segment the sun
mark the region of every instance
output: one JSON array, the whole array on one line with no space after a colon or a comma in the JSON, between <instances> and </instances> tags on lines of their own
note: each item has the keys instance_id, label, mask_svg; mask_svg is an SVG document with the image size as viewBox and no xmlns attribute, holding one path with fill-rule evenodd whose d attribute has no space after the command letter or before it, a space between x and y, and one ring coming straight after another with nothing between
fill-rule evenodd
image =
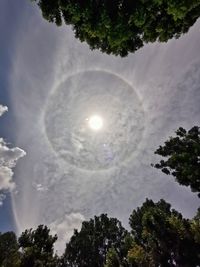
<instances>
[{"instance_id":1,"label":"sun","mask_svg":"<svg viewBox=\"0 0 200 267\"><path fill-rule=\"evenodd\" d=\"M91 129L96 131L100 130L103 126L103 121L102 117L97 115L95 115L91 116L88 120L88 124Z\"/></svg>"}]
</instances>

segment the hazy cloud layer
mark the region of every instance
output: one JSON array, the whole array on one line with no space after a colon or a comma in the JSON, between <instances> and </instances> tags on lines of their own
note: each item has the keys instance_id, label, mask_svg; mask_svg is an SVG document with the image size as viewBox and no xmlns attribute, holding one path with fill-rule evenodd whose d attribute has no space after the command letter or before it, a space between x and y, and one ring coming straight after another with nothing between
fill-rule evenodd
<instances>
[{"instance_id":1,"label":"hazy cloud layer","mask_svg":"<svg viewBox=\"0 0 200 267\"><path fill-rule=\"evenodd\" d=\"M2 139L4 138L0 138L0 205L2 205L5 198L5 194L1 193L2 192L8 191L10 192L15 188L15 184L13 180L13 169L16 165L17 162L19 158L23 157L26 153L21 149L17 147L13 148L10 148L7 143ZM8 110L8 108L4 106L0 105L0 117L4 112Z\"/></svg>"},{"instance_id":2,"label":"hazy cloud layer","mask_svg":"<svg viewBox=\"0 0 200 267\"><path fill-rule=\"evenodd\" d=\"M58 219L50 224L49 226L53 235L56 234L57 234L58 238L57 242L55 244L55 249L59 255L60 254L63 253L64 249L66 246L66 242L70 242L69 241L74 231L74 229L80 230L81 226L81 224L85 219L83 215L79 213L70 213L72 214L67 214L62 218Z\"/></svg>"},{"instance_id":3,"label":"hazy cloud layer","mask_svg":"<svg viewBox=\"0 0 200 267\"><path fill-rule=\"evenodd\" d=\"M172 203L173 207L183 212L185 216L192 216L199 204L198 198L188 188L179 186L171 177L165 176L158 171L150 167L151 163L156 161L157 157L153 154L154 150L180 126L188 128L199 123L200 111L200 86L200 56L199 52L200 42L199 29L200 21L196 23L187 34L178 40L172 40L165 44L157 44L147 45L136 53L123 59L103 54L97 51L90 51L86 44L82 44L74 38L72 31L69 27L57 27L44 21L38 11L30 8L31 20L24 17L24 21L15 41L15 52L13 56L13 70L10 82L10 89L12 104L15 114L18 127L17 138L17 143L25 148L28 154L23 163L19 163L17 182L19 186L19 194L13 197L13 205L17 227L20 232L25 228L43 223L60 225L61 230L68 220L64 214L81 214L87 219L92 216L104 212L117 217L126 225L132 209L142 204L146 197L156 200L163 198ZM74 164L58 153L63 148L59 145L68 139L68 124L73 130L82 114L80 104L86 107L89 95L79 86L74 97L82 97L73 103L80 103L72 105L67 97L65 101L58 92L62 83L67 81L70 76L77 72L92 71L112 73L124 80L134 89L140 101L144 113L142 117L144 128L135 128L135 132L130 131L134 138L140 135L140 141L131 155L122 162L118 162L108 169L79 168L75 157ZM119 109L120 113L123 106L131 106L127 96ZM53 136L56 150L49 141L49 136ZM62 107L64 107L61 122L58 115ZM75 141L82 145L85 141L79 137ZM49 105L56 94L57 98L49 110ZM70 113L75 119L69 122ZM110 129L109 135L116 136ZM115 90L116 86L111 85L111 90ZM117 139L113 138L118 147ZM90 164L88 161L82 165ZM117 131L114 126L112 131Z\"/></svg>"}]
</instances>

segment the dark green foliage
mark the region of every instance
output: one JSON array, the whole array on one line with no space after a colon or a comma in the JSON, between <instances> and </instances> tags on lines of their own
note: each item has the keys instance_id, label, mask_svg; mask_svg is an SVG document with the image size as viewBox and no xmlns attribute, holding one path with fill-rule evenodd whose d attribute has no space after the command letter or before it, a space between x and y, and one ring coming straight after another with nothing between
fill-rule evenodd
<instances>
[{"instance_id":1,"label":"dark green foliage","mask_svg":"<svg viewBox=\"0 0 200 267\"><path fill-rule=\"evenodd\" d=\"M200 231L198 218L196 218L196 222L194 225L194 220L188 220L183 218L181 214L171 208L170 204L166 203L163 199L156 203L151 200L147 200L143 204L141 208L135 209L130 217L131 232L134 238L133 246L128 255L129 261L136 264L136 266L161 266L165 267L169 266L187 266L194 267L200 264L200 240L195 239L195 235L199 235Z\"/></svg>"},{"instance_id":2,"label":"dark green foliage","mask_svg":"<svg viewBox=\"0 0 200 267\"><path fill-rule=\"evenodd\" d=\"M104 267L128 267L130 266L128 260L126 256L127 256L129 250L132 246L133 242L133 238L130 233L128 233L123 241L120 246L121 247L116 248L112 247L108 250L106 257L106 265L105 263Z\"/></svg>"},{"instance_id":3,"label":"dark green foliage","mask_svg":"<svg viewBox=\"0 0 200 267\"><path fill-rule=\"evenodd\" d=\"M136 264L133 266L170 266L196 266L200 264L200 240L194 237L200 233L199 221L194 223L194 220L189 220L183 219L181 214L176 211L171 209L170 205L163 200L156 203L150 200L146 200L142 207L134 211L133 212L130 218L130 225L132 229L132 233L135 238L133 245L128 254L128 258L131 263Z\"/></svg>"},{"instance_id":4,"label":"dark green foliage","mask_svg":"<svg viewBox=\"0 0 200 267\"><path fill-rule=\"evenodd\" d=\"M30 229L23 232L19 239L19 245L22 251L22 254L21 263L20 267L56 267L58 266L57 262L57 258L54 254L54 244L57 239L57 236L51 236L50 234L50 230L45 226L41 225L35 230Z\"/></svg>"},{"instance_id":5,"label":"dark green foliage","mask_svg":"<svg viewBox=\"0 0 200 267\"><path fill-rule=\"evenodd\" d=\"M2 234L0 232L0 266L3 267L19 267L20 261L20 254L18 250L19 248L16 236L13 232L9 232Z\"/></svg>"},{"instance_id":6,"label":"dark green foliage","mask_svg":"<svg viewBox=\"0 0 200 267\"><path fill-rule=\"evenodd\" d=\"M0 267L101 267L171 267L175 266L184 267L196 267L200 265L200 208L197 212L196 216L192 219L184 219L180 213L172 209L170 205L163 200L156 203L147 199L140 208L138 208L132 212L129 221L131 229L130 234L125 230L117 219L113 218L108 218L107 215L103 214L87 221L83 222L80 232L76 231L67 245L64 254L60 258L55 255L53 246L57 238L56 236L51 236L49 230L46 226L41 225L35 230L26 230L20 237L18 243L14 232L8 232L0 235Z\"/></svg>"},{"instance_id":7,"label":"dark green foliage","mask_svg":"<svg viewBox=\"0 0 200 267\"><path fill-rule=\"evenodd\" d=\"M124 253L123 249L118 249L123 246L126 237L128 233L122 226L118 220L114 218L109 218L104 214L99 216L95 216L95 218L88 221L83 222L80 232L75 230L74 234L66 248L63 259L63 266L67 267L97 267L104 266L106 259L106 255L109 249L113 248L122 253Z\"/></svg>"},{"instance_id":8,"label":"dark green foliage","mask_svg":"<svg viewBox=\"0 0 200 267\"><path fill-rule=\"evenodd\" d=\"M172 137L166 141L164 146L160 146L154 153L167 158L166 160L161 160L160 163L153 165L154 167L163 170L161 171L168 175L170 174L175 177L177 182L182 185L189 186L193 192L198 192L200 197L200 128L197 126L195 126L188 131L188 132L184 129L180 127L176 132L177 137Z\"/></svg>"},{"instance_id":9,"label":"dark green foliage","mask_svg":"<svg viewBox=\"0 0 200 267\"><path fill-rule=\"evenodd\" d=\"M60 26L63 20L67 25L72 25L76 37L82 41L86 41L89 45L91 49L99 49L103 52L116 55L125 56L130 52L134 52L143 46L145 43L158 41L165 42L173 37L178 38L182 34L188 31L198 18L200 14L200 0L125 0L50 0L31 0L38 4L42 11L43 17L50 22L53 22Z\"/></svg>"},{"instance_id":10,"label":"dark green foliage","mask_svg":"<svg viewBox=\"0 0 200 267\"><path fill-rule=\"evenodd\" d=\"M172 209L170 204L162 200L156 203L147 199L140 208L138 208L132 212L129 221L131 229L131 234L126 256L120 257L120 253L113 248L108 251L107 256L106 265L103 267L171 267L175 266L184 267L195 267L200 265L200 221L199 210L193 220L184 219L180 213Z\"/></svg>"}]
</instances>

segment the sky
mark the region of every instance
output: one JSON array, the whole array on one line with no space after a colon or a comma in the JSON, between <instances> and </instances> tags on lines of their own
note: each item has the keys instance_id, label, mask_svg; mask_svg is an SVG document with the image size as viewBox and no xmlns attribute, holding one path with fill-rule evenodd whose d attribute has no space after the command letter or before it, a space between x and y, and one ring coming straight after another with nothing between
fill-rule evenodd
<instances>
[{"instance_id":1,"label":"sky","mask_svg":"<svg viewBox=\"0 0 200 267\"><path fill-rule=\"evenodd\" d=\"M0 5L0 29L1 33L0 52L0 174L0 231L15 230L18 234L25 229L45 223L60 237L56 248L61 251L75 228L79 229L82 221L99 214L104 213L119 218L127 228L130 212L144 202L146 197L157 201L162 197L186 217L191 218L200 204L196 194L190 192L189 188L178 185L172 177L164 175L158 170L152 168L150 164L158 161L159 157L154 155L154 151L180 126L189 129L195 125L199 125L200 111L200 50L199 20L189 32L177 40L171 40L166 43L148 44L134 54L124 58L109 56L98 51L90 51L87 44L81 43L75 38L71 28L67 26L58 27L45 21L42 17L39 8L29 1L1 0ZM92 115L100 115L104 124L100 131L94 131L87 126Z\"/></svg>"}]
</instances>

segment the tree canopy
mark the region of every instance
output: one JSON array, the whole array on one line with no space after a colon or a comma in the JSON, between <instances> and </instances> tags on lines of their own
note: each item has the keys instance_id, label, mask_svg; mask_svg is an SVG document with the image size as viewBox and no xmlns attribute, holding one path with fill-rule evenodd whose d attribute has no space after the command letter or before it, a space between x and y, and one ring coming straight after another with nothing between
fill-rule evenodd
<instances>
[{"instance_id":1,"label":"tree canopy","mask_svg":"<svg viewBox=\"0 0 200 267\"><path fill-rule=\"evenodd\" d=\"M109 218L106 214L102 214L82 223L82 227L80 231L75 230L73 235L67 244L63 254L59 258L54 251L54 246L57 236L52 236L48 227L40 224L36 230L30 229L24 231L18 239L13 232L8 232L0 235L0 267L174 267L195 267L200 265L200 208L197 212L196 216L192 219L186 219L178 212L171 208L170 204L161 199L160 201L156 203L147 199L142 206L134 210L129 218L130 231L125 230L120 221L115 218Z\"/></svg>"},{"instance_id":2,"label":"tree canopy","mask_svg":"<svg viewBox=\"0 0 200 267\"><path fill-rule=\"evenodd\" d=\"M57 240L57 236L56 235L54 236L50 235L50 230L47 226L39 225L37 229L35 230L30 229L23 232L19 238L19 248L20 246L22 252L21 255L21 263L20 267L57 267L57 258L54 254L54 244Z\"/></svg>"},{"instance_id":3,"label":"tree canopy","mask_svg":"<svg viewBox=\"0 0 200 267\"><path fill-rule=\"evenodd\" d=\"M59 260L58 256L54 253L54 244L58 237L50 235L50 230L47 226L39 225L36 230L30 229L24 231L18 239L17 238L14 232L9 232L2 234L0 232L0 267L59 267Z\"/></svg>"},{"instance_id":4,"label":"tree canopy","mask_svg":"<svg viewBox=\"0 0 200 267\"><path fill-rule=\"evenodd\" d=\"M19 247L16 236L14 232L5 232L7 233L0 234L0 266L3 267L20 267L20 258Z\"/></svg>"},{"instance_id":5,"label":"tree canopy","mask_svg":"<svg viewBox=\"0 0 200 267\"><path fill-rule=\"evenodd\" d=\"M199 250L200 252L199 232L200 230L198 217L192 220L184 219L180 213L171 208L170 204L162 200L156 203L147 199L143 204L141 208L134 210L129 219L131 230L134 240L132 247L128 253L129 262L136 264L138 266L163 266L187 266L194 267L200 264L200 257Z\"/></svg>"},{"instance_id":6,"label":"tree canopy","mask_svg":"<svg viewBox=\"0 0 200 267\"><path fill-rule=\"evenodd\" d=\"M124 260L122 259L117 251L112 248L107 255L107 261L105 267L171 267L175 266L184 267L197 267L200 263L200 229L199 210L194 219L184 219L180 213L172 209L171 208L170 204L162 200L156 203L147 199L140 208L138 208L132 212L129 221L131 229L131 235L132 241L129 245L128 252Z\"/></svg>"},{"instance_id":7,"label":"tree canopy","mask_svg":"<svg viewBox=\"0 0 200 267\"><path fill-rule=\"evenodd\" d=\"M176 131L176 137L171 137L165 142L164 146L160 146L154 153L163 156L167 160L162 160L158 163L154 165L152 164L155 168L163 170L161 171L168 175L170 174L174 176L177 182L182 185L189 186L193 192L198 192L200 197L200 128L197 126L195 126L188 131L187 131L181 127Z\"/></svg>"},{"instance_id":8,"label":"tree canopy","mask_svg":"<svg viewBox=\"0 0 200 267\"><path fill-rule=\"evenodd\" d=\"M63 258L63 266L76 267L76 266L85 267L95 267L104 266L106 259L106 255L109 249L112 247L118 250L122 245L125 241L128 232L122 227L121 222L114 218L108 218L106 214L101 214L103 215L93 217L95 218L91 219L82 223L82 227L80 231L75 230L73 235L70 241L67 245ZM120 249L120 250L123 255L123 249Z\"/></svg>"},{"instance_id":9,"label":"tree canopy","mask_svg":"<svg viewBox=\"0 0 200 267\"><path fill-rule=\"evenodd\" d=\"M88 0L84 1L80 0L30 0L37 3L41 9L43 16L47 21L55 23L60 26L63 22L68 25L72 25L75 35L81 42L86 41L89 45L91 49L99 49L103 52L116 55L125 56L130 52L134 52L143 46L145 43L158 41L165 42L174 37L178 38L181 34L186 33L199 17L200 13L200 0L139 0Z\"/></svg>"}]
</instances>

